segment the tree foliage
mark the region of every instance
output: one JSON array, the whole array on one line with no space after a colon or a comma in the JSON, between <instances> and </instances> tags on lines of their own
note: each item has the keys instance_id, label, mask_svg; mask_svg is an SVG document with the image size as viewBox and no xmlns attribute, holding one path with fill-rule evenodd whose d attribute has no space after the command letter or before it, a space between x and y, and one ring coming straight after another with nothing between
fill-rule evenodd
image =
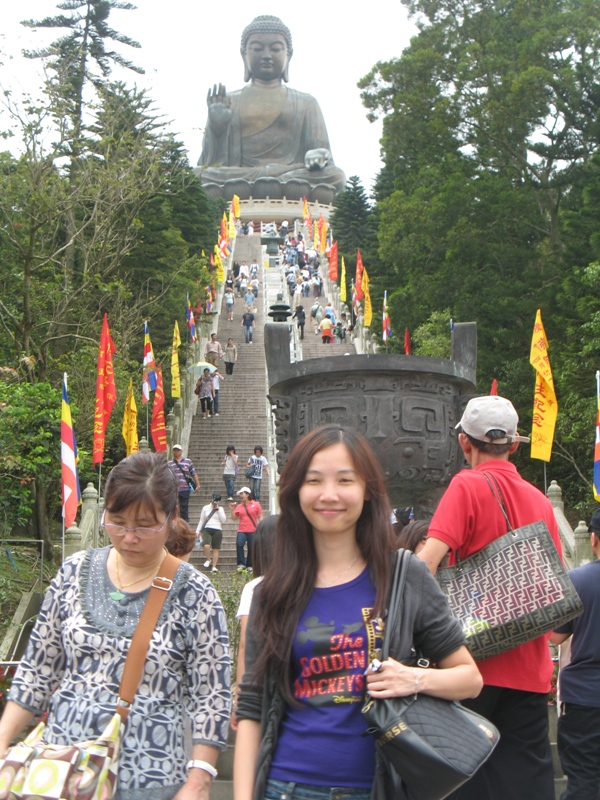
<instances>
[{"instance_id":1,"label":"tree foliage","mask_svg":"<svg viewBox=\"0 0 600 800\"><path fill-rule=\"evenodd\" d=\"M383 116L383 169L376 184L380 270L387 283L393 330L432 331L441 315L478 323L480 391L488 391L493 377L521 411L523 428L530 426L534 373L527 360L536 308L541 308L550 344L550 356L558 389L560 409L551 475L564 485L571 505L588 506L593 434L593 376L600 357L600 330L594 327L597 304L598 210L600 199L597 153L600 147L600 7L586 0L403 0L417 19L420 31L400 58L376 65L360 84L370 116ZM541 478L541 465L521 456L521 465L530 477Z\"/></svg>"},{"instance_id":2,"label":"tree foliage","mask_svg":"<svg viewBox=\"0 0 600 800\"><path fill-rule=\"evenodd\" d=\"M46 57L51 74L39 103L7 96L3 126L20 135L20 154L0 153L0 257L4 266L0 276L0 374L10 376L2 419L15 422L18 409L24 421L27 402L39 405L41 416L52 405L60 413L58 388L63 371L68 373L70 398L77 410L73 417L81 456L80 475L82 482L95 479L88 455L91 449L99 335L104 312L108 312L117 352L114 364L118 398L107 432L104 470L124 455L120 427L127 385L131 376L137 389L141 386L144 319L149 320L155 355L164 365L167 390L174 319L185 331L185 298L187 292L194 303L204 296L213 277L205 253L212 251L220 221L215 207L194 176L184 152L145 93L108 79L111 63L134 67L109 48L110 41L136 45L107 26L111 9L134 7L114 0L66 0L58 6L72 15L48 18L32 26L68 28L66 35L35 56ZM11 494L1 508L5 528L31 519L44 534L59 507L58 431L53 428L55 416L49 413L33 461L12 460ZM85 60L78 78L72 70L76 52ZM94 92L83 93L81 82L88 81Z\"/></svg>"}]
</instances>

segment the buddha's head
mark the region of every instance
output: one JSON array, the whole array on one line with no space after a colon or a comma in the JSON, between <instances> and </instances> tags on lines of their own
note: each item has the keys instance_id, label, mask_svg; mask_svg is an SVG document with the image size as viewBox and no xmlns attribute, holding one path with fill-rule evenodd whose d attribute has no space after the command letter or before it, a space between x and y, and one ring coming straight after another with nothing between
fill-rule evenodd
<instances>
[{"instance_id":1,"label":"buddha's head","mask_svg":"<svg viewBox=\"0 0 600 800\"><path fill-rule=\"evenodd\" d=\"M241 54L244 61L245 69L244 79L247 83L252 77L268 82L283 79L286 83L289 79L288 72L288 65L293 52L291 32L278 17L267 15L262 15L255 18L243 31L241 42Z\"/></svg>"}]
</instances>

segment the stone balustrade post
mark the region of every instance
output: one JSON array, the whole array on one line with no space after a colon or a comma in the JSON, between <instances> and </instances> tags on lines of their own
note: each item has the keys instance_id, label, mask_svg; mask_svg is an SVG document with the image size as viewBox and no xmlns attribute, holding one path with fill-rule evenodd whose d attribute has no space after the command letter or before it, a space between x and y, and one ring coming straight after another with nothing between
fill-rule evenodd
<instances>
[{"instance_id":1,"label":"stone balustrade post","mask_svg":"<svg viewBox=\"0 0 600 800\"><path fill-rule=\"evenodd\" d=\"M180 427L178 428L176 416L171 409L167 415L166 423L167 433L168 452L170 453L174 444L180 443Z\"/></svg>"},{"instance_id":2,"label":"stone balustrade post","mask_svg":"<svg viewBox=\"0 0 600 800\"><path fill-rule=\"evenodd\" d=\"M591 546L590 539L590 535L588 531L588 524L584 521L579 521L574 533L575 543L574 566L580 566L589 563L595 559L595 555Z\"/></svg>"},{"instance_id":3,"label":"stone balustrade post","mask_svg":"<svg viewBox=\"0 0 600 800\"><path fill-rule=\"evenodd\" d=\"M92 542L92 546L97 547L100 516L98 502L98 492L93 483L89 482L82 493L82 504L80 520L82 521L88 510L93 512L93 518L94 522L93 527Z\"/></svg>"},{"instance_id":4,"label":"stone balustrade post","mask_svg":"<svg viewBox=\"0 0 600 800\"><path fill-rule=\"evenodd\" d=\"M147 440L143 435L139 440L139 451L148 453L152 451Z\"/></svg>"},{"instance_id":5,"label":"stone balustrade post","mask_svg":"<svg viewBox=\"0 0 600 800\"><path fill-rule=\"evenodd\" d=\"M549 500L553 507L557 508L564 513L564 504L562 494L562 489L555 480L552 480L547 490L547 496Z\"/></svg>"},{"instance_id":6,"label":"stone balustrade post","mask_svg":"<svg viewBox=\"0 0 600 800\"><path fill-rule=\"evenodd\" d=\"M82 550L82 532L76 524L74 524L67 529L66 529L64 537L64 557L66 558Z\"/></svg>"},{"instance_id":7,"label":"stone balustrade post","mask_svg":"<svg viewBox=\"0 0 600 800\"><path fill-rule=\"evenodd\" d=\"M88 509L95 511L97 510L98 502L98 491L92 482L89 482L82 493L82 502L81 517L85 514Z\"/></svg>"}]
</instances>

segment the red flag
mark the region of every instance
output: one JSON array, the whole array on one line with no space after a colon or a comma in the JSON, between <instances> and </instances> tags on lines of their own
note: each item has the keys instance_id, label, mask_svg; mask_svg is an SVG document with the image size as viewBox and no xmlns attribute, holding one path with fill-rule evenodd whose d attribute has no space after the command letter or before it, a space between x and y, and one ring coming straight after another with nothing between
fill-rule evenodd
<instances>
[{"instance_id":1,"label":"red flag","mask_svg":"<svg viewBox=\"0 0 600 800\"><path fill-rule=\"evenodd\" d=\"M165 398L163 385L162 372L161 367L156 367L157 382L156 391L155 389L150 429L154 446L156 452L163 452L167 450L167 440L164 410L164 404Z\"/></svg>"},{"instance_id":2,"label":"red flag","mask_svg":"<svg viewBox=\"0 0 600 800\"><path fill-rule=\"evenodd\" d=\"M329 262L329 280L338 281L338 244L335 240L330 247Z\"/></svg>"},{"instance_id":3,"label":"red flag","mask_svg":"<svg viewBox=\"0 0 600 800\"><path fill-rule=\"evenodd\" d=\"M105 312L100 340L97 367L97 380L94 421L93 448L93 465L101 463L104 459L105 432L116 398L116 388L112 360L112 355L117 351L110 334L107 315Z\"/></svg>"},{"instance_id":4,"label":"red flag","mask_svg":"<svg viewBox=\"0 0 600 800\"><path fill-rule=\"evenodd\" d=\"M412 355L411 344L411 339L408 327L405 328L404 343L404 351L406 355Z\"/></svg>"},{"instance_id":5,"label":"red flag","mask_svg":"<svg viewBox=\"0 0 600 800\"><path fill-rule=\"evenodd\" d=\"M498 395L497 379L495 377L492 382L490 391L490 395Z\"/></svg>"},{"instance_id":6,"label":"red flag","mask_svg":"<svg viewBox=\"0 0 600 800\"><path fill-rule=\"evenodd\" d=\"M360 301L364 299L364 295L362 287L362 277L364 268L361 255L359 250L357 250L355 280L354 282L356 295L356 299Z\"/></svg>"}]
</instances>

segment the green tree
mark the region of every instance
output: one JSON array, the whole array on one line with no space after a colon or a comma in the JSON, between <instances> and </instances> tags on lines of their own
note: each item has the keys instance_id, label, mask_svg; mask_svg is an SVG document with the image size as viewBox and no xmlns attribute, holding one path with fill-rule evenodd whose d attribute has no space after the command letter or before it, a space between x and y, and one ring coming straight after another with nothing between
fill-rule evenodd
<instances>
[{"instance_id":1,"label":"green tree","mask_svg":"<svg viewBox=\"0 0 600 800\"><path fill-rule=\"evenodd\" d=\"M573 503L583 503L588 489L586 457L591 465L590 442L584 431L591 396L589 382L576 377L577 368L598 360L600 343L591 330L588 344L582 347L581 332L594 324L596 288L594 269L597 213L593 155L600 147L600 104L596 81L600 65L600 8L593 2L502 0L471 0L466 5L452 0L405 0L404 4L417 16L419 31L401 58L378 64L361 83L363 99L372 117L383 116L383 169L376 185L381 271L395 282L389 296L393 330L429 328L437 313L478 323L480 389L487 392L493 377L521 410L531 408L534 376L527 358L536 308L542 308L559 397L560 411L552 469ZM529 462L523 451L520 456L526 475L541 479L540 462ZM524 430L530 423L530 411L521 415Z\"/></svg>"},{"instance_id":2,"label":"green tree","mask_svg":"<svg viewBox=\"0 0 600 800\"><path fill-rule=\"evenodd\" d=\"M31 384L12 380L0 380L0 479L3 488L0 494L0 535L7 537L15 526L26 527L33 518L33 533L42 538L51 547L49 520L51 511L60 508L60 448L55 445L60 439L61 400L59 392L46 383Z\"/></svg>"}]
</instances>

